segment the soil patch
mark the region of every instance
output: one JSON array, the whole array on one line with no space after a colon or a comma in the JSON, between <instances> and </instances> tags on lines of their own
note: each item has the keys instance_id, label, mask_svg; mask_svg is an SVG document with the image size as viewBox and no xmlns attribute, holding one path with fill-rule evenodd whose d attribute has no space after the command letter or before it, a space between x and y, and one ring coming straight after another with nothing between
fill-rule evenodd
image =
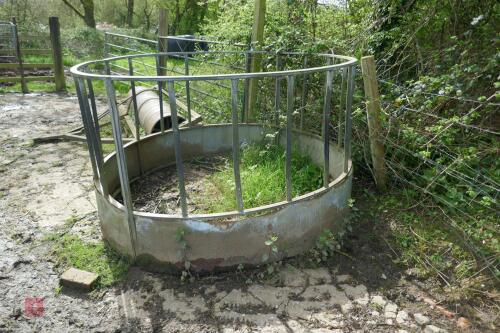
<instances>
[{"instance_id":1,"label":"soil patch","mask_svg":"<svg viewBox=\"0 0 500 333\"><path fill-rule=\"evenodd\" d=\"M233 165L231 154L207 157L201 157L184 163L184 174L188 205L188 213L196 214L218 213L237 210ZM261 143L244 146L240 151L240 169L243 205L246 209L279 202L286 199L285 150L279 145ZM165 214L180 214L180 199L176 167L173 165L147 175L131 183L132 198L135 209L140 211ZM310 158L293 149L291 163L292 196L296 196L308 193L319 188L322 183L322 170L317 166L313 164Z\"/></svg>"},{"instance_id":2,"label":"soil patch","mask_svg":"<svg viewBox=\"0 0 500 333\"><path fill-rule=\"evenodd\" d=\"M133 200L134 209L138 211L162 214L181 214L178 178L175 165L158 170L138 179L131 184L131 189ZM188 212L192 214L206 212L203 196L210 196L210 200L220 200L220 196L211 191L210 183L207 179L216 172L225 170L229 168L228 160L228 156L214 156L188 161L183 164L184 168L185 186L188 197ZM117 199L122 202L121 194Z\"/></svg>"}]
</instances>

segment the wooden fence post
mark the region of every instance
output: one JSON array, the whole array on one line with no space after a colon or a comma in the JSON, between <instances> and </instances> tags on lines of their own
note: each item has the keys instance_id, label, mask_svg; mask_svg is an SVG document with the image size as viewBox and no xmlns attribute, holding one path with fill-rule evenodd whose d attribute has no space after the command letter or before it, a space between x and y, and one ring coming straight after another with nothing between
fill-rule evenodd
<instances>
[{"instance_id":1,"label":"wooden fence post","mask_svg":"<svg viewBox=\"0 0 500 333\"><path fill-rule=\"evenodd\" d=\"M158 44L158 52L163 53L168 52L168 41L166 37L168 36L168 13L165 7L159 9ZM167 62L166 56L160 56L159 59L159 73L162 77L166 75L166 60Z\"/></svg>"},{"instance_id":2,"label":"wooden fence post","mask_svg":"<svg viewBox=\"0 0 500 333\"><path fill-rule=\"evenodd\" d=\"M13 30L14 28L14 34L16 51L16 55L18 62L18 67L21 79L21 88L23 93L29 93L28 89L24 75L24 71L22 55L20 43L17 26L17 22L15 17L12 17L12 22L14 25Z\"/></svg>"},{"instance_id":3,"label":"wooden fence post","mask_svg":"<svg viewBox=\"0 0 500 333\"><path fill-rule=\"evenodd\" d=\"M57 91L64 91L66 88L63 62L62 49L60 38L60 26L59 22L58 17L50 17L49 20L50 36L52 48L53 56L55 83Z\"/></svg>"},{"instance_id":4,"label":"wooden fence post","mask_svg":"<svg viewBox=\"0 0 500 333\"><path fill-rule=\"evenodd\" d=\"M254 19L251 42L252 48L254 50L260 49L263 45L263 39L265 19L266 4L266 0L255 0ZM246 110L245 120L246 122L254 120L257 118L256 102L257 98L258 79L250 79L249 86L248 104ZM251 57L250 72L259 72L260 70L262 56L259 54L253 54Z\"/></svg>"},{"instance_id":5,"label":"wooden fence post","mask_svg":"<svg viewBox=\"0 0 500 333\"><path fill-rule=\"evenodd\" d=\"M380 190L385 190L387 186L387 173L384 156L385 152L383 141L381 122L381 108L375 62L373 56L366 56L361 59L361 64L366 100L367 115L372 163L373 163L374 176L377 187Z\"/></svg>"}]
</instances>

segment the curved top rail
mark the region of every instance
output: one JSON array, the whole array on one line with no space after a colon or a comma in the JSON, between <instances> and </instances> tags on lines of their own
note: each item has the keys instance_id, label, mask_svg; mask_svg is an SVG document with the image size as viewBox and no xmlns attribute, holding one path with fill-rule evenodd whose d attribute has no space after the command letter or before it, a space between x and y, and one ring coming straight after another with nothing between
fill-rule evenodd
<instances>
[{"instance_id":1,"label":"curved top rail","mask_svg":"<svg viewBox=\"0 0 500 333\"><path fill-rule=\"evenodd\" d=\"M152 81L156 82L193 81L225 80L278 77L290 76L330 71L340 68L356 65L357 59L353 57L324 53L310 53L288 52L274 53L263 51L194 51L192 52L177 52L157 53L137 54L111 57L99 60L88 61L71 67L70 71L73 76L87 79L121 81ZM263 72L243 73L221 74L197 75L188 76L184 75L176 76L150 76L112 75L92 73L86 72L89 66L99 64L105 64L114 61L126 59L166 56L211 55L212 54L257 54L290 55L311 55L323 57L331 59L340 59L344 62L324 66L281 71Z\"/></svg>"}]
</instances>

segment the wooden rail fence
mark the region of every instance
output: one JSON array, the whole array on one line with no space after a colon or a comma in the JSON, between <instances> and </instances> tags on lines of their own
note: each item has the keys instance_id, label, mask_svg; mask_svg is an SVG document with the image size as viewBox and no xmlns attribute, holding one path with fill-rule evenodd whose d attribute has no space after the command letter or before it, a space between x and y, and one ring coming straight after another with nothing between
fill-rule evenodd
<instances>
[{"instance_id":1,"label":"wooden rail fence","mask_svg":"<svg viewBox=\"0 0 500 333\"><path fill-rule=\"evenodd\" d=\"M0 62L0 70L17 70L20 76L0 76L0 83L15 82L20 82L23 93L28 93L27 82L44 81L51 81L55 83L57 91L62 91L66 89L64 71L61 42L60 39L60 27L58 17L49 17L50 41L51 47L45 49L25 48L21 48L21 44L17 29L17 23L15 18L12 18L13 31L12 35L14 48L4 49L0 48L0 57L12 57L16 59L16 62L4 63ZM52 63L23 63L23 57L28 55L41 55L52 56ZM54 75L32 76L26 76L25 71L35 69L44 70L49 69L53 71Z\"/></svg>"}]
</instances>

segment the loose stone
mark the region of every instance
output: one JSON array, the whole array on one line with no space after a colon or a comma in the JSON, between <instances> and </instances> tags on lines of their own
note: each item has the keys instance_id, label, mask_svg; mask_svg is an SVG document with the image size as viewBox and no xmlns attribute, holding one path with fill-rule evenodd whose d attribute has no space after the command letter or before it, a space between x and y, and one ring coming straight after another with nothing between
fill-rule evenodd
<instances>
[{"instance_id":1,"label":"loose stone","mask_svg":"<svg viewBox=\"0 0 500 333\"><path fill-rule=\"evenodd\" d=\"M399 324L403 324L404 322L408 320L408 313L406 311L402 310L400 311L399 311L396 317L396 322Z\"/></svg>"},{"instance_id":2,"label":"loose stone","mask_svg":"<svg viewBox=\"0 0 500 333\"><path fill-rule=\"evenodd\" d=\"M377 296L373 296L371 300L372 303L382 308L386 305L387 301L381 296L379 295L375 295Z\"/></svg>"},{"instance_id":3,"label":"loose stone","mask_svg":"<svg viewBox=\"0 0 500 333\"><path fill-rule=\"evenodd\" d=\"M415 315L414 313L414 318L418 325L422 326L428 324L430 321L430 319L426 316L420 313L416 313Z\"/></svg>"},{"instance_id":4,"label":"loose stone","mask_svg":"<svg viewBox=\"0 0 500 333\"><path fill-rule=\"evenodd\" d=\"M424 332L427 333L443 333L448 332L445 330L440 328L433 325L427 325L425 328Z\"/></svg>"},{"instance_id":5,"label":"loose stone","mask_svg":"<svg viewBox=\"0 0 500 333\"><path fill-rule=\"evenodd\" d=\"M61 284L70 287L74 287L89 290L92 288L99 277L98 275L94 273L81 270L75 268L71 268L63 273L60 280Z\"/></svg>"}]
</instances>

